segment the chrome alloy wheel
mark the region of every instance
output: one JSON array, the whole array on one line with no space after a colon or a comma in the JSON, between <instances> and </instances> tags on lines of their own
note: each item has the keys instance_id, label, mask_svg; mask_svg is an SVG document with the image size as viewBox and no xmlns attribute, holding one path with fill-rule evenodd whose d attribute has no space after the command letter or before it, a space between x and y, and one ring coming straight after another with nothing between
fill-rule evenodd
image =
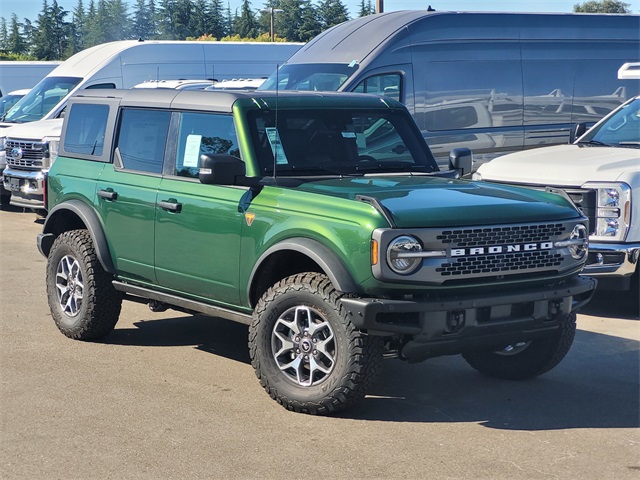
<instances>
[{"instance_id":1,"label":"chrome alloy wheel","mask_svg":"<svg viewBox=\"0 0 640 480\"><path fill-rule=\"evenodd\" d=\"M335 366L336 348L333 329L327 320L316 310L307 306L296 306L285 311L275 323L271 337L272 351L273 357L278 367L291 381L300 386L309 387L320 383L329 377Z\"/></svg>"},{"instance_id":2,"label":"chrome alloy wheel","mask_svg":"<svg viewBox=\"0 0 640 480\"><path fill-rule=\"evenodd\" d=\"M59 304L63 312L69 316L73 317L77 315L82 305L84 293L84 280L79 263L73 256L67 255L60 260L56 271L55 282Z\"/></svg>"}]
</instances>

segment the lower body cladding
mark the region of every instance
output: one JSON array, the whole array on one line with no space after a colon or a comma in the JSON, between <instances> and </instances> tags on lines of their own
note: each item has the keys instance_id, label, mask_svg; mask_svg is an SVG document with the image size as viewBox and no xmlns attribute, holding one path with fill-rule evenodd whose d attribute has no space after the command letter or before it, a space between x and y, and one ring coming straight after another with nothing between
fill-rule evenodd
<instances>
[{"instance_id":1,"label":"lower body cladding","mask_svg":"<svg viewBox=\"0 0 640 480\"><path fill-rule=\"evenodd\" d=\"M351 321L356 327L373 335L397 334L409 339L399 351L401 357L410 361L418 361L437 356L462 353L478 349L501 348L512 343L528 341L551 335L558 327L560 318L578 309L589 301L597 284L596 280L588 277L576 277L563 284L551 287L547 286L494 294L488 293L472 296L462 296L423 300L395 300L375 298L344 298L340 300Z\"/></svg>"},{"instance_id":2,"label":"lower body cladding","mask_svg":"<svg viewBox=\"0 0 640 480\"><path fill-rule=\"evenodd\" d=\"M15 206L33 209L44 209L44 184L46 177L46 172L39 170L34 171L18 170L8 167L3 171L3 187L11 193L11 198L10 203Z\"/></svg>"}]
</instances>

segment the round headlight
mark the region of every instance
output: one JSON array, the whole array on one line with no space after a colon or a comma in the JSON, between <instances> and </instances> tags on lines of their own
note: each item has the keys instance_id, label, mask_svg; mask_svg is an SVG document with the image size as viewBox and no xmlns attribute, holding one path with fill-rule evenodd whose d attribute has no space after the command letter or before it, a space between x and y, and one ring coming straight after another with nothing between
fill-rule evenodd
<instances>
[{"instance_id":1,"label":"round headlight","mask_svg":"<svg viewBox=\"0 0 640 480\"><path fill-rule=\"evenodd\" d=\"M588 250L588 233L586 227L582 224L577 224L574 228L570 236L571 241L577 241L569 246L569 251L572 257L577 260L584 258Z\"/></svg>"},{"instance_id":2,"label":"round headlight","mask_svg":"<svg viewBox=\"0 0 640 480\"><path fill-rule=\"evenodd\" d=\"M422 263L422 258L420 255L422 251L422 246L416 238L409 236L400 236L393 240L389 245L387 252L387 261L389 266L395 273L402 274L408 274L414 271Z\"/></svg>"}]
</instances>

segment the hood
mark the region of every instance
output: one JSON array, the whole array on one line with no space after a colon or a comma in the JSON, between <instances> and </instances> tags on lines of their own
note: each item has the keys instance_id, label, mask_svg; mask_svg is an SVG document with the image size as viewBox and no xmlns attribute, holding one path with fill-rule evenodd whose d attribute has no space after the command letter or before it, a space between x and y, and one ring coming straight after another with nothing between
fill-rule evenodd
<instances>
[{"instance_id":1,"label":"hood","mask_svg":"<svg viewBox=\"0 0 640 480\"><path fill-rule=\"evenodd\" d=\"M640 148L567 145L539 148L502 156L482 165L478 170L483 180L536 185L561 186L574 186L578 187L589 181L617 181L622 174L626 172L640 170Z\"/></svg>"},{"instance_id":2,"label":"hood","mask_svg":"<svg viewBox=\"0 0 640 480\"><path fill-rule=\"evenodd\" d=\"M3 136L14 139L21 139L35 141L41 141L43 138L51 136L56 137L60 137L63 123L63 119L52 119L48 120L44 120L19 124L11 124L11 127L3 130L1 132Z\"/></svg>"},{"instance_id":3,"label":"hood","mask_svg":"<svg viewBox=\"0 0 640 480\"><path fill-rule=\"evenodd\" d=\"M562 220L581 216L576 209L562 197L542 191L516 187L492 185L487 183L445 179L425 176L377 176L316 181L302 184L296 189L308 192L355 200L359 196L372 198L381 204L390 216L397 227L408 228L435 227L451 227L473 225L488 225L508 223L523 223Z\"/></svg>"}]
</instances>

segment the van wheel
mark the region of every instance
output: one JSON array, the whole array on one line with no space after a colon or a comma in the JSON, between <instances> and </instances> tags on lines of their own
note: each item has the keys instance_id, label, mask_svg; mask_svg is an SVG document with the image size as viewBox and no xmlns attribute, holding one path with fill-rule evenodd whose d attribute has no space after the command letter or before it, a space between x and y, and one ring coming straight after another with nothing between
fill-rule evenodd
<instances>
[{"instance_id":1,"label":"van wheel","mask_svg":"<svg viewBox=\"0 0 640 480\"><path fill-rule=\"evenodd\" d=\"M568 352L574 339L576 328L576 313L561 316L559 328L550 336L544 338L508 345L497 351L472 351L464 353L463 357L473 368L486 375L492 377L517 380L530 378L546 373L556 366L565 356Z\"/></svg>"},{"instance_id":2,"label":"van wheel","mask_svg":"<svg viewBox=\"0 0 640 480\"><path fill-rule=\"evenodd\" d=\"M261 384L270 396L286 408L293 411L320 415L338 411L351 406L361 400L380 369L383 345L382 338L366 336L356 329L347 316L339 301L340 296L325 275L314 273L303 273L286 278L269 289L257 303L249 333L249 347L252 364Z\"/></svg>"},{"instance_id":3,"label":"van wheel","mask_svg":"<svg viewBox=\"0 0 640 480\"><path fill-rule=\"evenodd\" d=\"M113 330L118 320L122 302L122 294L112 286L111 277L102 267L97 257L91 236L87 230L74 230L62 233L54 242L48 257L46 280L48 302L54 321L61 332L68 337L80 340L93 340L103 337Z\"/></svg>"}]
</instances>

